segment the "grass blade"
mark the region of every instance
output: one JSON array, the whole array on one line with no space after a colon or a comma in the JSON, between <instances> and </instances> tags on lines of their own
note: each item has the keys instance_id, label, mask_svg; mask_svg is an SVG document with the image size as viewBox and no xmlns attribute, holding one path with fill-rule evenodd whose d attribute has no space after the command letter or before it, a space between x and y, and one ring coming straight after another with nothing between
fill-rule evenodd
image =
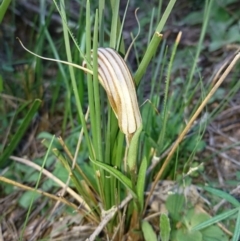
<instances>
[{"instance_id":1,"label":"grass blade","mask_svg":"<svg viewBox=\"0 0 240 241\"><path fill-rule=\"evenodd\" d=\"M114 0L116 1L111 0L112 14L111 28L110 41L110 47L114 49L116 48L117 40L117 35L119 32L118 25L119 13L118 15L119 11L119 2L121 1L117 0Z\"/></svg>"},{"instance_id":2,"label":"grass blade","mask_svg":"<svg viewBox=\"0 0 240 241\"><path fill-rule=\"evenodd\" d=\"M143 221L142 224L142 229L144 237L144 240L147 241L157 241L157 236L154 231L152 227L147 221Z\"/></svg>"},{"instance_id":3,"label":"grass blade","mask_svg":"<svg viewBox=\"0 0 240 241\"><path fill-rule=\"evenodd\" d=\"M11 2L11 0L3 0L0 7L0 23L1 23L6 11L7 11L8 8Z\"/></svg>"},{"instance_id":4,"label":"grass blade","mask_svg":"<svg viewBox=\"0 0 240 241\"><path fill-rule=\"evenodd\" d=\"M19 128L15 134L10 142L10 143L3 152L0 159L0 168L4 167L8 162L8 158L17 146L18 144L21 140L27 129L31 123L32 120L37 111L40 106L42 102L41 100L37 99L36 99L28 112L25 117Z\"/></svg>"},{"instance_id":5,"label":"grass blade","mask_svg":"<svg viewBox=\"0 0 240 241\"><path fill-rule=\"evenodd\" d=\"M240 237L240 227L239 229L240 225L240 209L239 209L237 217L237 221L235 226L235 230L233 236L232 241L238 241Z\"/></svg>"},{"instance_id":6,"label":"grass blade","mask_svg":"<svg viewBox=\"0 0 240 241\"><path fill-rule=\"evenodd\" d=\"M85 119L83 112L81 103L78 91L76 80L73 68L72 66L69 66L69 70L71 78L71 81L75 99L76 99L76 103L79 116L83 129L86 140L88 147L90 155L91 156L93 156L93 153L91 141L89 136ZM61 6L60 4L61 11L60 9L62 19L63 29L65 45L68 62L72 62L72 60L70 44L68 32L68 28L67 23L65 9L65 5L63 0L61 0Z\"/></svg>"},{"instance_id":7,"label":"grass blade","mask_svg":"<svg viewBox=\"0 0 240 241\"><path fill-rule=\"evenodd\" d=\"M141 79L144 74L149 63L152 58L156 52L158 46L161 40L162 36L160 34L167 20L176 1L177 0L171 0L168 5L163 15L161 20L158 25L156 29L156 33L154 34L152 39L141 62L137 71L135 74L134 78L136 85L139 85Z\"/></svg>"},{"instance_id":8,"label":"grass blade","mask_svg":"<svg viewBox=\"0 0 240 241\"><path fill-rule=\"evenodd\" d=\"M23 240L24 235L27 225L27 224L29 220L32 209L33 204L34 200L35 195L36 197L36 192L32 192L31 197L31 199L26 216L26 217L23 227L20 237L20 240ZM35 186L35 190L37 190L39 186L42 175L42 172L43 170L48 157L53 143L55 138L55 136L52 136L52 138L48 149L45 156L41 167L41 171L39 173L37 181Z\"/></svg>"},{"instance_id":9,"label":"grass blade","mask_svg":"<svg viewBox=\"0 0 240 241\"><path fill-rule=\"evenodd\" d=\"M139 170L137 183L136 190L138 198L139 203L140 205L141 211L143 210L144 202L144 191L146 175L147 165L147 159L145 156L143 159Z\"/></svg>"},{"instance_id":10,"label":"grass blade","mask_svg":"<svg viewBox=\"0 0 240 241\"><path fill-rule=\"evenodd\" d=\"M134 171L136 167L136 163L138 150L138 142L140 135L142 131L142 123L141 125L137 130L133 136L129 146L129 149L127 163L130 170L130 171Z\"/></svg>"},{"instance_id":11,"label":"grass blade","mask_svg":"<svg viewBox=\"0 0 240 241\"><path fill-rule=\"evenodd\" d=\"M225 212L210 219L198 225L195 226L190 230L194 231L203 229L207 227L223 220L228 218L237 213L238 210L239 212L239 208L234 208L236 209L233 209L229 211Z\"/></svg>"},{"instance_id":12,"label":"grass blade","mask_svg":"<svg viewBox=\"0 0 240 241\"><path fill-rule=\"evenodd\" d=\"M237 199L236 199L231 195L225 192L214 188L208 187L204 187L205 190L211 193L216 196L218 196L223 199L224 199L233 205L233 206L238 207L240 206L240 204Z\"/></svg>"},{"instance_id":13,"label":"grass blade","mask_svg":"<svg viewBox=\"0 0 240 241\"><path fill-rule=\"evenodd\" d=\"M161 241L169 241L171 228L170 223L170 221L167 215L163 213L162 215L161 213L160 220L160 233Z\"/></svg>"},{"instance_id":14,"label":"grass blade","mask_svg":"<svg viewBox=\"0 0 240 241\"><path fill-rule=\"evenodd\" d=\"M113 167L101 162L91 159L90 159L94 164L102 168L108 172L120 181L131 193L135 198L137 197L136 193L133 191L132 184L131 180L123 174L118 170Z\"/></svg>"}]
</instances>

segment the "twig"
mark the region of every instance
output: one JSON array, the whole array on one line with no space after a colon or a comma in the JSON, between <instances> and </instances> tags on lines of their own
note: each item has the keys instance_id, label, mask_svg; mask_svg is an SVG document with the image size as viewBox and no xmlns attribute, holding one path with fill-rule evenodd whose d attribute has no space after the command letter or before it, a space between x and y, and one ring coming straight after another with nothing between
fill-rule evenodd
<instances>
[{"instance_id":1,"label":"twig","mask_svg":"<svg viewBox=\"0 0 240 241\"><path fill-rule=\"evenodd\" d=\"M226 120L226 119L231 117L233 115L240 112L240 105L235 105L237 106L233 106L225 110L215 118L215 121L219 121Z\"/></svg>"},{"instance_id":2,"label":"twig","mask_svg":"<svg viewBox=\"0 0 240 241\"><path fill-rule=\"evenodd\" d=\"M151 220L151 219L161 215L162 213L163 215L163 211L162 210L158 212L156 212L144 218L144 221L148 221Z\"/></svg>"},{"instance_id":3,"label":"twig","mask_svg":"<svg viewBox=\"0 0 240 241\"><path fill-rule=\"evenodd\" d=\"M219 129L214 127L215 126L208 126L207 128L208 130L217 134L221 136L222 136L222 137L227 139L235 144L238 144L239 141L237 139L226 134ZM237 148L236 146L235 148Z\"/></svg>"},{"instance_id":4,"label":"twig","mask_svg":"<svg viewBox=\"0 0 240 241\"><path fill-rule=\"evenodd\" d=\"M113 206L109 211L108 210L106 215L100 223L98 227L96 229L86 241L94 241L99 234L104 228L107 224L114 216L119 209L121 209L133 198L131 194L127 194L129 195L123 200L119 206Z\"/></svg>"},{"instance_id":5,"label":"twig","mask_svg":"<svg viewBox=\"0 0 240 241\"><path fill-rule=\"evenodd\" d=\"M3 238L2 228L0 223L0 241L1 241L5 240Z\"/></svg>"},{"instance_id":6,"label":"twig","mask_svg":"<svg viewBox=\"0 0 240 241\"><path fill-rule=\"evenodd\" d=\"M240 167L240 165L239 161L235 160L235 159L228 156L227 154L223 153L222 153L216 149L212 147L208 146L206 146L206 149L213 151L213 152L221 157L230 161L239 167Z\"/></svg>"}]
</instances>

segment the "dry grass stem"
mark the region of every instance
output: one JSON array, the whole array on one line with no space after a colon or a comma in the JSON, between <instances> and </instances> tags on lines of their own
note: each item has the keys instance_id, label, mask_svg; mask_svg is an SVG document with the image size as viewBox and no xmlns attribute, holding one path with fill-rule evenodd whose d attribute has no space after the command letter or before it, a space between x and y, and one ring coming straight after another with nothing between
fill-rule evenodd
<instances>
[{"instance_id":1,"label":"dry grass stem","mask_svg":"<svg viewBox=\"0 0 240 241\"><path fill-rule=\"evenodd\" d=\"M119 206L115 207L113 207L109 210L108 210L106 215L105 215L100 223L96 229L86 241L94 241L96 238L104 228L107 224L114 216L118 210L123 208L128 202L132 200L132 198L133 198L131 194L127 194L129 195L123 200Z\"/></svg>"},{"instance_id":2,"label":"dry grass stem","mask_svg":"<svg viewBox=\"0 0 240 241\"><path fill-rule=\"evenodd\" d=\"M158 173L152 186L149 194L146 200L145 205L144 212L145 212L151 196L157 183L163 172L169 163L175 151L180 143L183 139L184 137L190 129L192 125L208 102L213 95L222 83L233 68L236 64L240 57L240 53L237 53L234 58L221 77L213 87L211 90L200 105L182 132L177 139L172 149L168 155L159 172Z\"/></svg>"},{"instance_id":3,"label":"dry grass stem","mask_svg":"<svg viewBox=\"0 0 240 241\"><path fill-rule=\"evenodd\" d=\"M69 151L69 156L72 161L72 170L73 170L76 164L77 155L79 151L83 136L83 129L82 127L79 135L79 136L77 145L75 153L73 159L71 154ZM64 188L60 191L62 197L63 195L64 197L67 188L69 184L71 178L70 176L70 172ZM55 213L54 212L57 208L60 202L57 202L54 207L51 213ZM88 108L85 116L85 120L87 121L89 113L89 106ZM59 139L57 140L59 140L61 145L65 147L64 143L62 139L63 138ZM80 168L81 172L79 173L83 174L82 170Z\"/></svg>"},{"instance_id":4,"label":"dry grass stem","mask_svg":"<svg viewBox=\"0 0 240 241\"><path fill-rule=\"evenodd\" d=\"M11 159L18 162L22 163L35 169L35 170L42 171L43 174L55 182L61 187L64 188L66 184L57 178L51 173L45 169L42 169L42 167L28 160L21 158L13 156L10 156L10 160ZM90 208L80 196L74 191L71 188L67 187L66 190L69 194L77 200L86 210L90 212L91 210Z\"/></svg>"},{"instance_id":5,"label":"dry grass stem","mask_svg":"<svg viewBox=\"0 0 240 241\"><path fill-rule=\"evenodd\" d=\"M138 31L136 35L133 39L130 45L131 46L129 46L124 58L125 62L127 60L128 56L133 45L137 39L140 33L141 29L140 23L138 18L137 16L137 12L139 8L136 9L134 15L135 13L135 18L137 22L138 27Z\"/></svg>"},{"instance_id":6,"label":"dry grass stem","mask_svg":"<svg viewBox=\"0 0 240 241\"><path fill-rule=\"evenodd\" d=\"M28 186L17 182L10 179L6 178L2 176L0 176L0 181L7 183L20 188L26 190L36 192L47 197L52 199L56 201L59 201L66 204L67 205L75 209L76 210L78 210L78 208L75 204L68 202L65 198L56 196L46 192Z\"/></svg>"}]
</instances>

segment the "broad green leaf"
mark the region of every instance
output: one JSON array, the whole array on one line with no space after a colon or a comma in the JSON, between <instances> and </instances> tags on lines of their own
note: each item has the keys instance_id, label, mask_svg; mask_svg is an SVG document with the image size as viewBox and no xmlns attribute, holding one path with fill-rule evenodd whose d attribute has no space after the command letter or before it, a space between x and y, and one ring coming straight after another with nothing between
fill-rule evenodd
<instances>
[{"instance_id":1,"label":"broad green leaf","mask_svg":"<svg viewBox=\"0 0 240 241\"><path fill-rule=\"evenodd\" d=\"M26 209L29 208L30 204L42 195L36 192L31 191L27 191L22 195L21 195L20 199L18 201L21 206Z\"/></svg>"},{"instance_id":2,"label":"broad green leaf","mask_svg":"<svg viewBox=\"0 0 240 241\"><path fill-rule=\"evenodd\" d=\"M185 218L185 222L187 222L187 225L189 229L190 229L195 226L201 223L205 222L205 221L210 219L210 215L209 215L205 213L196 213L193 207L192 209L190 209L187 213Z\"/></svg>"},{"instance_id":3,"label":"broad green leaf","mask_svg":"<svg viewBox=\"0 0 240 241\"><path fill-rule=\"evenodd\" d=\"M52 173L53 173L53 175L61 180L61 181L66 182L68 178L69 174L67 170L64 168L60 162L57 162L54 169ZM60 186L54 182L53 181L53 186Z\"/></svg>"},{"instance_id":4,"label":"broad green leaf","mask_svg":"<svg viewBox=\"0 0 240 241\"><path fill-rule=\"evenodd\" d=\"M201 140L199 140L199 136L196 135L189 139L188 143L187 141L186 149L187 151L192 152L192 151L199 152L203 151L206 145L205 141Z\"/></svg>"},{"instance_id":5,"label":"broad green leaf","mask_svg":"<svg viewBox=\"0 0 240 241\"><path fill-rule=\"evenodd\" d=\"M199 232L201 232L202 236L202 241L212 241L219 240L224 241L228 240L227 237L220 228L215 225L212 225L208 227L200 230ZM201 224L210 219L210 215L209 215L205 213L196 213L194 209L190 209L192 210L189 210L185 218L184 219L186 223L186 227L188 227L189 231L189 233L194 232L191 227L193 227L199 224L201 225Z\"/></svg>"},{"instance_id":6,"label":"broad green leaf","mask_svg":"<svg viewBox=\"0 0 240 241\"><path fill-rule=\"evenodd\" d=\"M157 241L157 236L152 227L147 221L143 221L142 224L142 229L144 237L144 240L147 241Z\"/></svg>"},{"instance_id":7,"label":"broad green leaf","mask_svg":"<svg viewBox=\"0 0 240 241\"><path fill-rule=\"evenodd\" d=\"M179 241L203 241L201 232L199 231L192 231L190 232L186 230L181 229L176 232L176 240Z\"/></svg>"},{"instance_id":8,"label":"broad green leaf","mask_svg":"<svg viewBox=\"0 0 240 241\"><path fill-rule=\"evenodd\" d=\"M101 162L94 160L90 158L91 161L96 165L102 168L108 172L120 181L131 193L134 197L135 198L137 197L136 193L133 191L132 187L132 183L130 179L123 174L118 170L113 167Z\"/></svg>"},{"instance_id":9,"label":"broad green leaf","mask_svg":"<svg viewBox=\"0 0 240 241\"><path fill-rule=\"evenodd\" d=\"M184 206L185 200L184 195L180 194L172 194L171 196L170 194L166 201L166 207L169 213L174 220L177 221L181 220L182 216L182 212L184 211Z\"/></svg>"},{"instance_id":10,"label":"broad green leaf","mask_svg":"<svg viewBox=\"0 0 240 241\"><path fill-rule=\"evenodd\" d=\"M211 226L205 229L201 230L202 236L202 241L217 241L215 240L223 241L227 241L229 240L225 233L218 227L218 226L215 225Z\"/></svg>"},{"instance_id":11,"label":"broad green leaf","mask_svg":"<svg viewBox=\"0 0 240 241\"><path fill-rule=\"evenodd\" d=\"M21 140L26 131L30 124L36 112L40 106L42 102L38 99L36 99L33 103L30 109L26 115L23 121L15 134L12 138L9 144L3 152L0 158L0 168L4 167L7 164L9 156L10 156Z\"/></svg>"},{"instance_id":12,"label":"broad green leaf","mask_svg":"<svg viewBox=\"0 0 240 241\"><path fill-rule=\"evenodd\" d=\"M144 192L145 182L147 166L147 161L146 157L144 157L140 166L140 167L138 175L136 191L137 192L138 200L140 204L141 210L143 210L144 200Z\"/></svg>"},{"instance_id":13,"label":"broad green leaf","mask_svg":"<svg viewBox=\"0 0 240 241\"><path fill-rule=\"evenodd\" d=\"M194 12L187 14L188 15L184 18L183 19L181 22L183 24L187 24L192 25L201 24L202 22L203 11L194 11Z\"/></svg>"},{"instance_id":14,"label":"broad green leaf","mask_svg":"<svg viewBox=\"0 0 240 241\"><path fill-rule=\"evenodd\" d=\"M160 215L160 233L161 241L169 241L171 228L170 225L170 221L167 215L163 213L163 214Z\"/></svg>"}]
</instances>

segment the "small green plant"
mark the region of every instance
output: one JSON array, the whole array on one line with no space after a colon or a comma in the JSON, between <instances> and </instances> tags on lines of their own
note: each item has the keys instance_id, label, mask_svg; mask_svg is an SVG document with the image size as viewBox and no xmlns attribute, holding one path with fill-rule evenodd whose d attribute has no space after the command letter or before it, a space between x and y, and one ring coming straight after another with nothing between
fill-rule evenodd
<instances>
[{"instance_id":1,"label":"small green plant","mask_svg":"<svg viewBox=\"0 0 240 241\"><path fill-rule=\"evenodd\" d=\"M159 227L161 231L160 232L159 237L158 239L156 233L153 229L149 222L145 221L142 222L142 229L144 237L144 238L146 241L150 240L155 241L159 240L159 238L163 241L169 241L170 239L170 235L171 229L170 220L168 216L164 213L163 212L160 216L159 225L161 226Z\"/></svg>"},{"instance_id":2,"label":"small green plant","mask_svg":"<svg viewBox=\"0 0 240 241\"><path fill-rule=\"evenodd\" d=\"M167 208L170 216L173 223L172 226L177 228L172 232L172 238L169 240L178 241L189 240L193 240L204 241L211 240L211 241L220 239L223 240L228 240L227 236L220 228L215 225L212 225L204 229L200 230L193 230L193 227L210 219L210 216L206 213L196 210L193 208L185 208L184 195L174 194L169 196L166 203Z\"/></svg>"},{"instance_id":3,"label":"small green plant","mask_svg":"<svg viewBox=\"0 0 240 241\"><path fill-rule=\"evenodd\" d=\"M212 52L224 46L239 42L239 33L238 26L234 22L238 21L235 15L231 15L229 11L229 7L230 9L232 4L234 6L237 2L236 0L232 0L230 1L218 1L214 8L212 10L211 14L213 18L210 20L208 34L209 34L211 39L211 43L209 45L209 50ZM203 11L202 9L200 10L192 13L182 20L182 23L189 23L193 25L198 24L202 22L202 17Z\"/></svg>"}]
</instances>

